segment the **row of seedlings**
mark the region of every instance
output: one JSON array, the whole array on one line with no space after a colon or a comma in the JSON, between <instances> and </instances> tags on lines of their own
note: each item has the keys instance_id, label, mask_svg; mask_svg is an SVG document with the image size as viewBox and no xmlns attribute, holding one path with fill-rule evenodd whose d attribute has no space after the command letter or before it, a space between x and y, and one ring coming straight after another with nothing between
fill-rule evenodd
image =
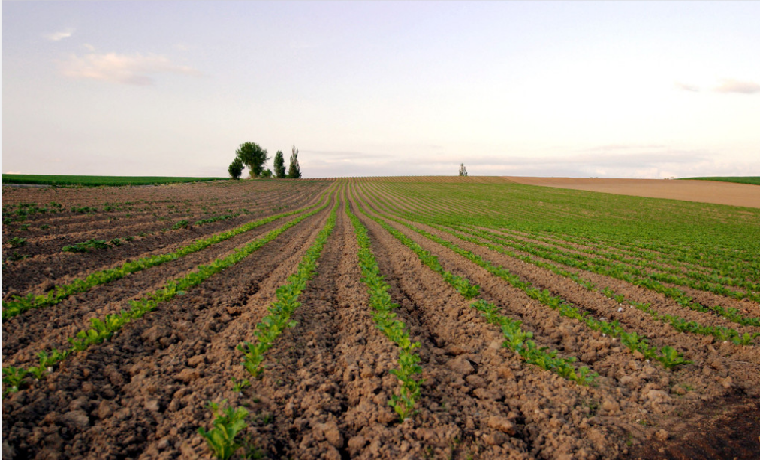
<instances>
[{"instance_id":1,"label":"row of seedlings","mask_svg":"<svg viewBox=\"0 0 760 460\"><path fill-rule=\"evenodd\" d=\"M710 312L744 326L760 327L760 318L742 315L738 309L723 307L719 305L709 306L700 303L680 289L668 286L652 279L633 275L618 267L606 267L600 264L559 253L534 245L522 244L511 242L498 233L491 230L485 230L481 227L457 226L455 228L504 246L511 247L521 251L571 267L618 279L653 291L672 299L681 306L694 311L705 313Z\"/></svg>"},{"instance_id":2,"label":"row of seedlings","mask_svg":"<svg viewBox=\"0 0 760 460\"><path fill-rule=\"evenodd\" d=\"M266 353L285 329L295 327L298 323L290 319L293 313L300 305L298 299L310 280L316 275L317 262L325 245L335 226L337 202L333 207L324 226L301 260L295 273L288 277L287 281L276 289L276 300L269 306L267 315L255 326L254 341L241 343L238 348L244 355L242 365L252 378L259 378L264 370L263 362ZM209 407L215 415L210 431L200 426L198 432L206 441L209 448L216 458L226 460L244 445L237 438L238 434L248 426L246 421L249 411L243 407L221 406L228 404L226 400L219 403L209 402ZM232 377L233 391L238 392L251 384L249 379L238 380Z\"/></svg>"},{"instance_id":3,"label":"row of seedlings","mask_svg":"<svg viewBox=\"0 0 760 460\"><path fill-rule=\"evenodd\" d=\"M325 207L321 203L326 195L326 191L319 203L308 207L268 217L241 225L231 230L217 234L207 238L199 239L178 249L174 252L145 257L125 263L118 267L101 270L93 273L82 279L77 279L70 283L56 286L46 294L40 294L30 293L25 296L16 295L9 301L3 301L2 319L5 320L19 315L31 309L55 305L72 295L88 291L94 287L120 279L132 273L138 272L185 256L199 251L211 246L279 219L301 213L318 206Z\"/></svg>"},{"instance_id":4,"label":"row of seedlings","mask_svg":"<svg viewBox=\"0 0 760 460\"><path fill-rule=\"evenodd\" d=\"M186 291L199 284L215 274L234 265L300 222L326 208L327 202L321 206L292 220L256 239L234 250L232 254L217 259L208 265L202 265L196 270L180 278L166 282L163 287L136 300L130 301L131 310L123 310L120 314L106 315L105 319L92 318L90 327L77 333L75 337L69 339L70 349L62 351L53 349L49 355L43 351L39 353L39 365L30 368L16 367L3 367L3 395L17 391L26 375L31 374L41 380L47 373L52 371L54 366L67 358L70 354L86 350L91 345L101 343L108 339L126 324L139 318L156 309L159 304L170 300L179 295L185 295Z\"/></svg>"},{"instance_id":5,"label":"row of seedlings","mask_svg":"<svg viewBox=\"0 0 760 460\"><path fill-rule=\"evenodd\" d=\"M390 288L380 273L376 260L370 248L370 241L366 228L351 211L347 201L344 208L352 223L359 247L358 258L362 276L361 281L368 287L370 307L374 310L373 317L377 328L399 347L400 351L398 363L400 367L389 371L398 378L401 384L398 394L391 397L388 403L399 416L402 421L414 414L414 408L420 396L422 380L419 376L423 369L419 366L420 358L413 350L421 346L419 342L412 343L404 322L395 318L396 314L392 311L399 306L393 302L388 292Z\"/></svg>"},{"instance_id":6,"label":"row of seedlings","mask_svg":"<svg viewBox=\"0 0 760 460\"><path fill-rule=\"evenodd\" d=\"M479 245L491 250L550 271L556 274L572 280L589 292L598 292L620 304L635 308L648 314L655 320L666 323L681 332L712 336L719 341L730 341L738 345L751 345L760 333L741 333L735 329L723 326L705 326L694 320L688 320L680 316L660 313L648 302L639 302L628 298L623 294L619 294L609 287L602 288L590 280L576 273L567 270L558 265L540 260L530 255L521 254L471 236L461 231L456 231L448 227L431 223L427 224L439 230L450 234L464 241Z\"/></svg>"},{"instance_id":7,"label":"row of seedlings","mask_svg":"<svg viewBox=\"0 0 760 460\"><path fill-rule=\"evenodd\" d=\"M720 326L704 326L694 321L688 321L680 317L672 315L661 315L651 308L651 304L629 301L628 304L649 314L657 320L669 323L676 329L682 332L690 332L714 336L717 340L729 340L736 344L749 346L760 333L740 333L734 329ZM725 309L719 306L707 307L698 304L678 289L661 286L662 289L652 289L662 293L671 292L681 306L686 305L691 309L700 312L712 312L745 326L755 326L758 318L742 317L737 310L731 308ZM420 221L446 232L454 229L461 233L454 234L459 238L481 245L488 244L471 238L475 236L507 246L502 238L498 238L494 233L483 230L479 222L462 225L458 223L449 223L445 226L432 222L430 218L426 219L418 217L415 221ZM624 296L615 293L610 288L598 289L590 281L582 279L577 275L554 265L535 260L529 256L522 256L500 247L488 245L489 249L492 249L551 270L560 275L569 277L588 290L597 290L606 296L621 303L625 300ZM557 260L550 256L551 250L529 249L513 241L509 246L546 259ZM577 268L586 269L586 267L566 263ZM633 282L630 278L618 278L624 281ZM610 275L610 273L596 271L597 274ZM643 282L644 287L650 287ZM462 236L463 232L469 236Z\"/></svg>"},{"instance_id":8,"label":"row of seedlings","mask_svg":"<svg viewBox=\"0 0 760 460\"><path fill-rule=\"evenodd\" d=\"M586 325L589 329L599 331L606 335L620 339L622 344L634 352L638 351L647 359L659 361L666 369L689 363L674 347L666 346L659 349L649 344L648 338L635 332L628 332L616 321L609 322L605 320L596 318L567 301L545 289L539 289L508 270L487 260L448 241L400 220L387 216L382 216L404 226L470 260L490 273L501 278L514 287L521 290L531 298L557 311L560 315L577 320Z\"/></svg>"},{"instance_id":9,"label":"row of seedlings","mask_svg":"<svg viewBox=\"0 0 760 460\"><path fill-rule=\"evenodd\" d=\"M578 360L574 357L560 357L557 350L551 350L547 347L538 347L534 341L532 332L523 330L521 321L515 320L499 313L500 309L494 304L483 299L473 300L470 306L480 312L487 322L500 327L505 339L503 346L520 355L525 362L555 373L566 379L574 381L581 385L590 385L598 375L585 366L576 369L572 364ZM469 300L474 299L479 296L480 290L478 285L471 283L468 279L454 274L444 269L437 258L383 220L368 213L360 203L359 208L361 213L376 222L399 241L413 251L424 264L438 274L464 297Z\"/></svg>"}]
</instances>

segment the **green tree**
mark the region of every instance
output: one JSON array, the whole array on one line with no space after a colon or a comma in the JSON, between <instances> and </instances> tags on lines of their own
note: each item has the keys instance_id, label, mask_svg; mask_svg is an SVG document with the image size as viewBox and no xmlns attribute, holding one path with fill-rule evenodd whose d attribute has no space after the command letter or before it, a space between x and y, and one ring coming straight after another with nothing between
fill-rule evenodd
<instances>
[{"instance_id":1,"label":"green tree","mask_svg":"<svg viewBox=\"0 0 760 460\"><path fill-rule=\"evenodd\" d=\"M268 168L262 172L261 177L266 178L271 178L273 175L272 171Z\"/></svg>"},{"instance_id":2,"label":"green tree","mask_svg":"<svg viewBox=\"0 0 760 460\"><path fill-rule=\"evenodd\" d=\"M284 161L284 156L282 151L277 151L274 158L273 165L275 176L278 178L286 178L286 171Z\"/></svg>"},{"instance_id":3,"label":"green tree","mask_svg":"<svg viewBox=\"0 0 760 460\"><path fill-rule=\"evenodd\" d=\"M228 171L232 179L239 180L241 176L244 166L242 160L237 156L228 167Z\"/></svg>"},{"instance_id":4,"label":"green tree","mask_svg":"<svg viewBox=\"0 0 760 460\"><path fill-rule=\"evenodd\" d=\"M298 151L294 145L292 148L292 153L290 159L290 164L288 170L288 178L301 178L300 164L299 166L297 155L298 155Z\"/></svg>"},{"instance_id":5,"label":"green tree","mask_svg":"<svg viewBox=\"0 0 760 460\"><path fill-rule=\"evenodd\" d=\"M259 177L263 171L264 165L268 160L267 150L261 148L258 144L251 142L245 142L236 150L237 157L241 159L242 163L249 168L252 177Z\"/></svg>"}]
</instances>

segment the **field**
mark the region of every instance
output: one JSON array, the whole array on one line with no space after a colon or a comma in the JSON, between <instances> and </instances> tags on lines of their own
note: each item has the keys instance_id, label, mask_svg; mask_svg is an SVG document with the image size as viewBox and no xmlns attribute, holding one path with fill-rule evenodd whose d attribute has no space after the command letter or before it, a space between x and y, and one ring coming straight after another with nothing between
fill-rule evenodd
<instances>
[{"instance_id":1,"label":"field","mask_svg":"<svg viewBox=\"0 0 760 460\"><path fill-rule=\"evenodd\" d=\"M641 179L591 178L550 178L528 177L508 177L507 179L520 184L541 186L645 197L662 198L696 202L760 208L760 188L747 183L733 183L726 181Z\"/></svg>"},{"instance_id":2,"label":"field","mask_svg":"<svg viewBox=\"0 0 760 460\"><path fill-rule=\"evenodd\" d=\"M229 181L132 188L3 189L3 458L215 458L223 458L428 459L755 458L760 447L760 209L533 186L501 178L422 177L296 181Z\"/></svg>"},{"instance_id":3,"label":"field","mask_svg":"<svg viewBox=\"0 0 760 460\"><path fill-rule=\"evenodd\" d=\"M741 177L707 177L685 178L681 180L694 180L715 181L730 182L748 184L760 185L760 177L745 176L747 177L739 176Z\"/></svg>"},{"instance_id":4,"label":"field","mask_svg":"<svg viewBox=\"0 0 760 460\"><path fill-rule=\"evenodd\" d=\"M2 182L4 185L11 184L32 184L66 186L75 185L95 187L100 186L146 185L208 181L223 180L218 178L167 177L141 176L99 176L77 175L38 175L2 174Z\"/></svg>"}]
</instances>

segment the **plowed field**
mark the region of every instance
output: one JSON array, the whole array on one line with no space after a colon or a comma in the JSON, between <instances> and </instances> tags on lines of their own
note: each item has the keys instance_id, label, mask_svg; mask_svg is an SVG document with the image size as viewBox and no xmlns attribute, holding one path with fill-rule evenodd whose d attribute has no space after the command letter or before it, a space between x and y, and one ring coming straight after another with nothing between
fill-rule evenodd
<instances>
[{"instance_id":1,"label":"plowed field","mask_svg":"<svg viewBox=\"0 0 760 460\"><path fill-rule=\"evenodd\" d=\"M757 458L760 447L760 210L755 209L553 189L516 184L499 178L389 178L310 181L267 180L98 189L3 189L3 459L145 459L214 458L213 448L227 447L233 458L364 459L448 459Z\"/></svg>"}]
</instances>

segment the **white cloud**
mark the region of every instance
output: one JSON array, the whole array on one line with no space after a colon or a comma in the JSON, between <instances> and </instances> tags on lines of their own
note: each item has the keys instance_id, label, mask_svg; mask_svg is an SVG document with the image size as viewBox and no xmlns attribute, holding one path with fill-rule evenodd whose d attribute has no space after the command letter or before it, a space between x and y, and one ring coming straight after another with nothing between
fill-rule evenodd
<instances>
[{"instance_id":1,"label":"white cloud","mask_svg":"<svg viewBox=\"0 0 760 460\"><path fill-rule=\"evenodd\" d=\"M680 82L674 82L674 86L678 89L691 92L699 92L700 90L701 89L697 86L688 84Z\"/></svg>"},{"instance_id":2,"label":"white cloud","mask_svg":"<svg viewBox=\"0 0 760 460\"><path fill-rule=\"evenodd\" d=\"M71 37L75 30L74 28L69 28L62 31L44 35L44 39L45 38L51 41L59 41L63 39Z\"/></svg>"},{"instance_id":3,"label":"white cloud","mask_svg":"<svg viewBox=\"0 0 760 460\"><path fill-rule=\"evenodd\" d=\"M751 94L760 92L760 84L748 81L740 81L732 79L723 79L720 85L714 88L714 91L722 93L732 93Z\"/></svg>"},{"instance_id":4,"label":"white cloud","mask_svg":"<svg viewBox=\"0 0 760 460\"><path fill-rule=\"evenodd\" d=\"M19 171L6 171L5 174L10 175L19 175L22 173Z\"/></svg>"},{"instance_id":5,"label":"white cloud","mask_svg":"<svg viewBox=\"0 0 760 460\"><path fill-rule=\"evenodd\" d=\"M93 52L95 51L95 47L93 45L85 43L84 45L83 43L83 47L87 49L88 51Z\"/></svg>"},{"instance_id":6,"label":"white cloud","mask_svg":"<svg viewBox=\"0 0 760 460\"><path fill-rule=\"evenodd\" d=\"M174 73L198 76L202 73L192 67L179 65L171 62L167 57L159 55L144 55L137 53L129 55L112 53L102 54L89 53L83 56L72 55L68 60L62 63L62 73L70 78L102 80L117 83L145 86L154 84L152 75L160 73Z\"/></svg>"}]
</instances>

